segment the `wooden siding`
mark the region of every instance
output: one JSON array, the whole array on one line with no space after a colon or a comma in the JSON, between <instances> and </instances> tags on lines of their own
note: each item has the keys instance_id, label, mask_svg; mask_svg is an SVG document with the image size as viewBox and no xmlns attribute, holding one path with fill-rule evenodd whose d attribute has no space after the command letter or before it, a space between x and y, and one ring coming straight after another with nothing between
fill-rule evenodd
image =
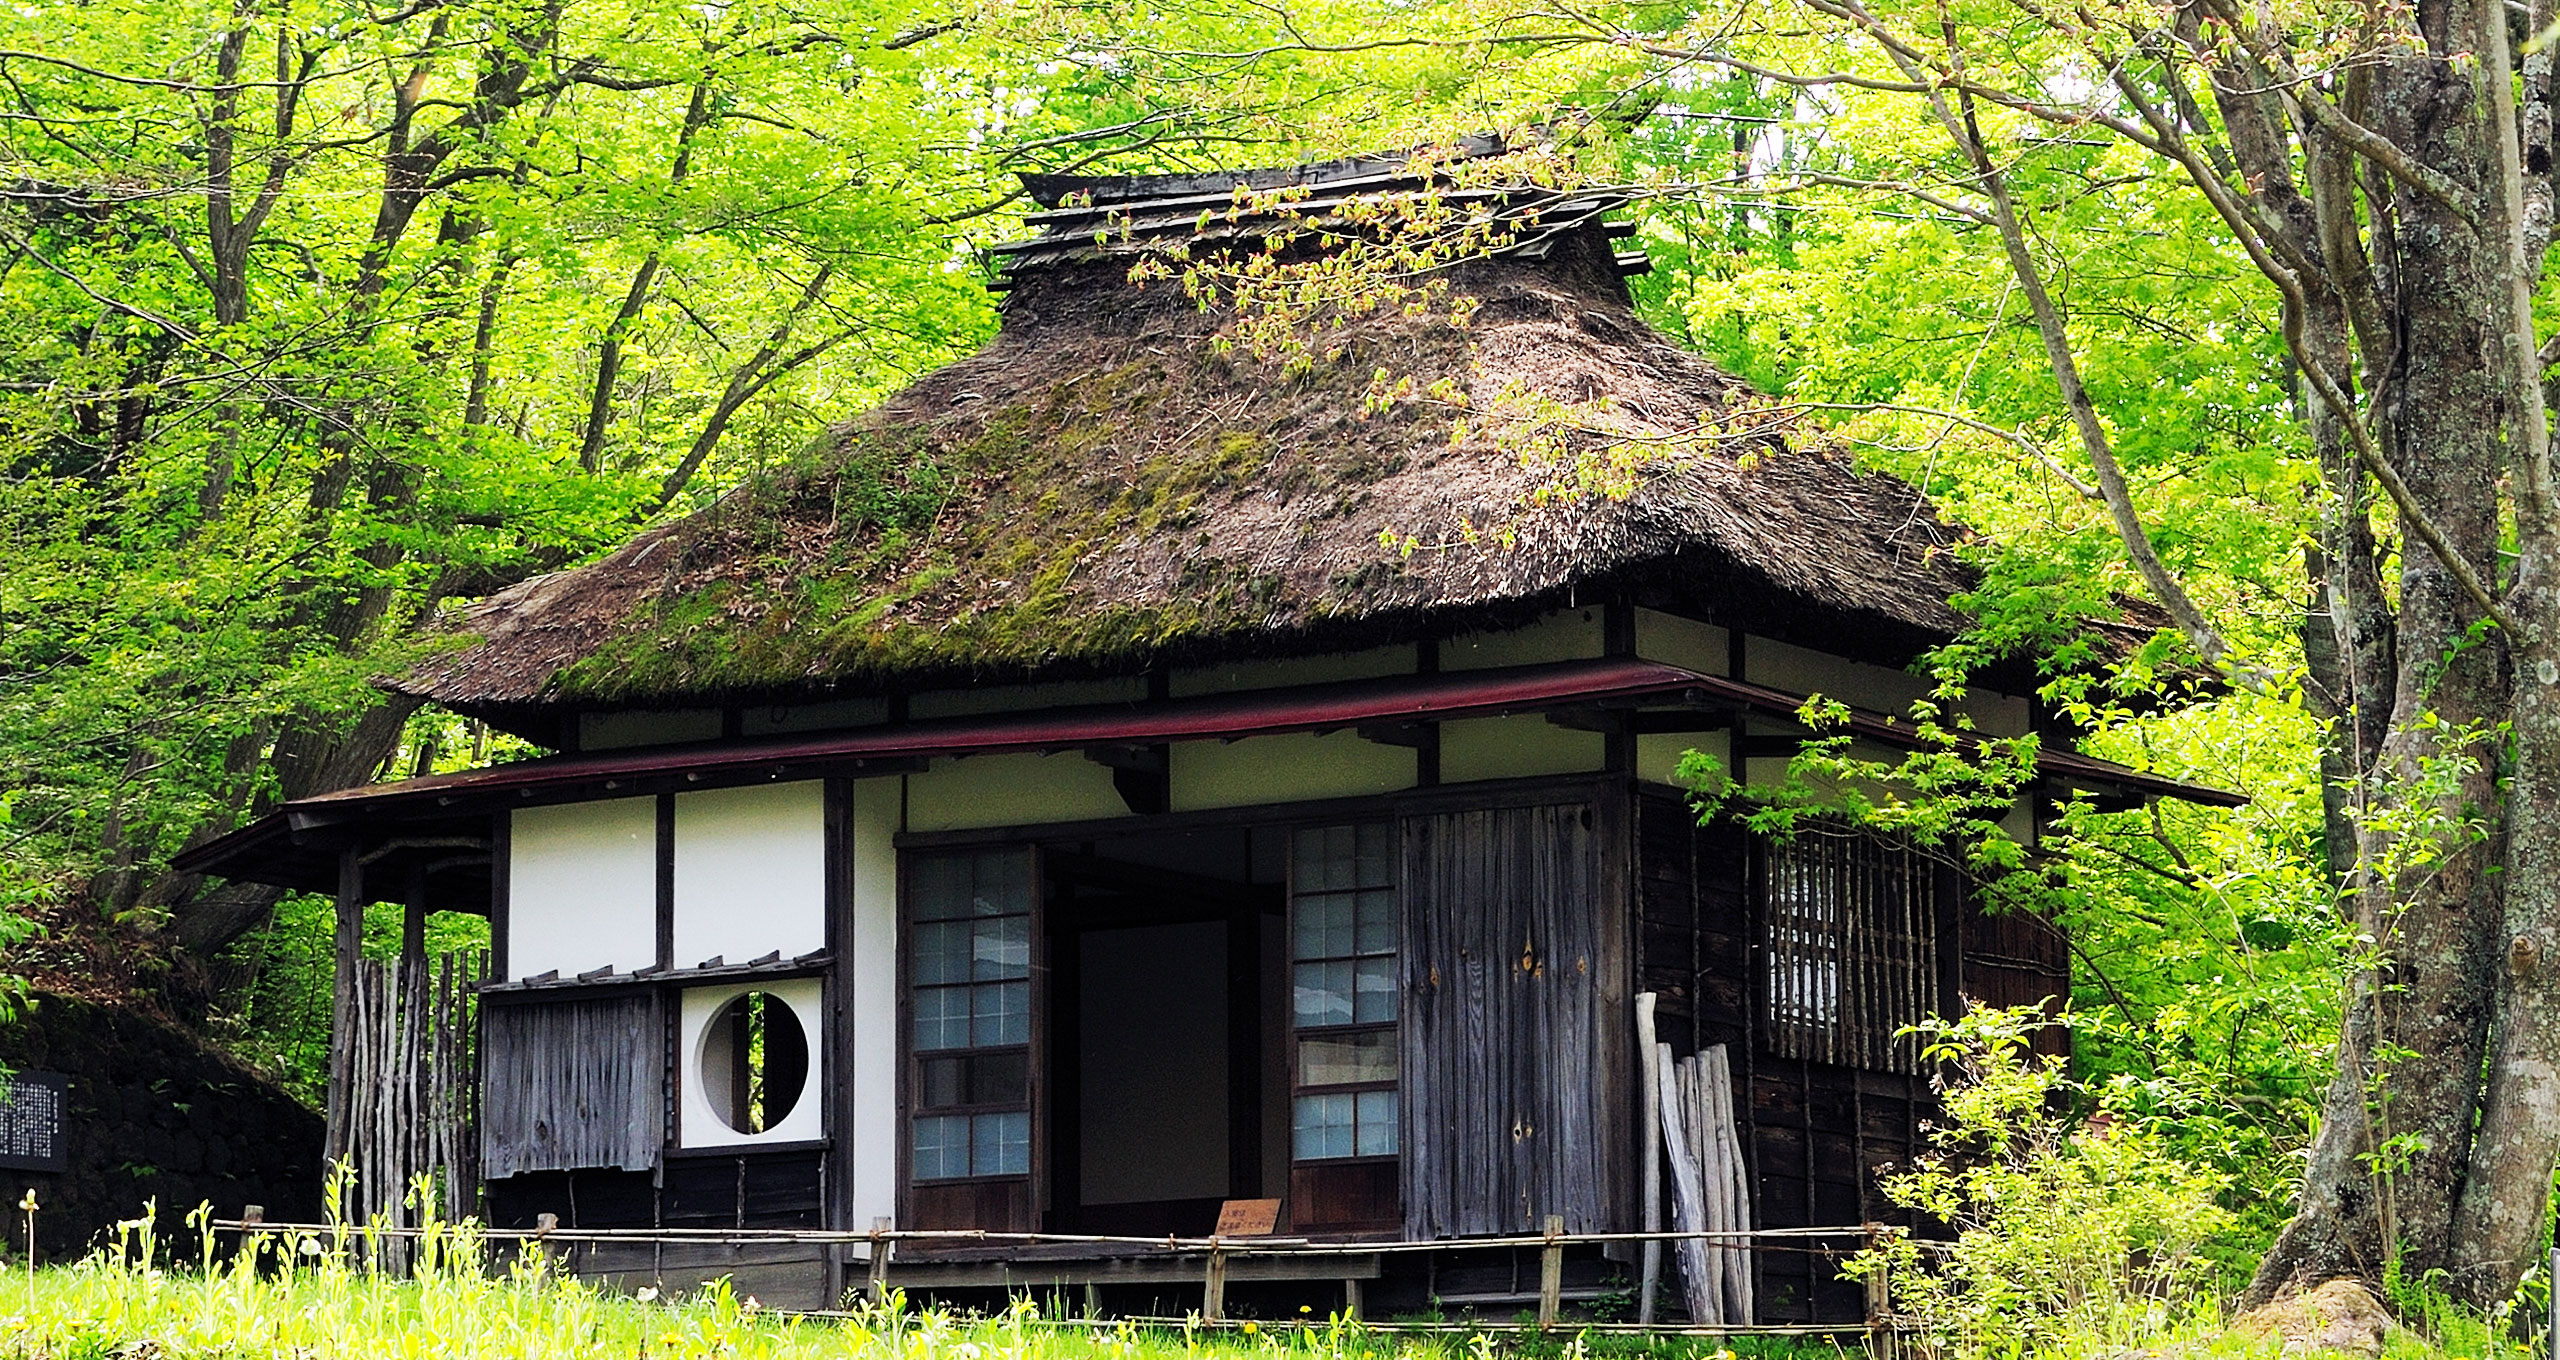
<instances>
[{"instance_id":1,"label":"wooden siding","mask_svg":"<svg viewBox=\"0 0 2560 1360\"><path fill-rule=\"evenodd\" d=\"M1634 810L1639 985L1656 993L1658 1034L1682 1057L1719 1043L1730 1045L1736 1115L1753 1202L1753 1223L1761 1227L1837 1226L1907 1218L1874 1192L1876 1168L1909 1160L1928 1101L1926 1079L1907 1074L1870 1072L1776 1054L1765 1020L1764 916L1754 847L1748 833L1728 820L1701 826L1683 797L1641 790ZM1837 1279L1837 1262L1803 1252L1755 1252L1754 1294L1760 1322L1857 1321L1865 1314L1861 1288Z\"/></svg>"},{"instance_id":2,"label":"wooden siding","mask_svg":"<svg viewBox=\"0 0 2560 1360\"><path fill-rule=\"evenodd\" d=\"M1572 803L1469 810L1404 817L1401 826L1405 1232L1416 1238L1538 1231L1549 1214L1562 1215L1569 1232L1616 1229L1632 1144L1628 1025L1622 895L1603 891L1622 880L1601 863L1612 840L1594 803Z\"/></svg>"},{"instance_id":3,"label":"wooden siding","mask_svg":"<svg viewBox=\"0 0 2560 1360\"><path fill-rule=\"evenodd\" d=\"M642 1171L657 1166L663 1138L666 1099L665 1028L658 995L647 992L606 998L485 1005L482 1010L483 1077L482 1174L492 1181L526 1172L605 1168Z\"/></svg>"}]
</instances>

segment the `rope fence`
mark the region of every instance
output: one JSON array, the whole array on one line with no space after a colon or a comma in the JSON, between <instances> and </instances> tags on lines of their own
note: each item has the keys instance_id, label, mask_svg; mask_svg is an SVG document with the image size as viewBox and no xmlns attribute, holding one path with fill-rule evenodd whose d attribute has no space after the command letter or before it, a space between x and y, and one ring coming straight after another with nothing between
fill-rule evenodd
<instances>
[{"instance_id":1,"label":"rope fence","mask_svg":"<svg viewBox=\"0 0 2560 1360\"><path fill-rule=\"evenodd\" d=\"M877 1228L868 1231L786 1228L568 1228L545 1221L532 1229L471 1226L269 1222L253 1205L241 1218L212 1220L215 1231L313 1240L343 1246L467 1233L480 1241L548 1245L729 1246L796 1244L831 1247L869 1247L867 1295L875 1304L889 1296L888 1270L900 1247L1092 1247L1161 1259L1200 1260L1203 1308L1192 1317L1042 1317L1040 1324L1060 1327L1242 1325L1226 1316L1224 1297L1229 1262L1248 1257L1377 1257L1386 1255L1535 1249L1542 1254L1535 1322L1357 1321L1365 1331L1423 1333L1549 1331L1561 1323L1563 1254L1568 1247L1709 1241L1733 1250L1843 1257L1907 1233L1902 1227L1882 1224L1713 1231L1551 1232L1433 1240L1322 1240L1295 1237L1161 1236ZM1598 1334L1718 1337L1867 1334L1883 1355L1896 1351L1897 1328L1882 1270L1866 1277L1867 1317L1856 1323L1574 1322L1573 1329ZM1254 1320L1261 1328L1326 1326L1331 1319ZM863 1314L837 1309L792 1310L805 1317L856 1318ZM1345 1279L1352 1287L1346 1314L1357 1317L1357 1280ZM941 1258L928 1254L908 1258L909 1264L930 1264Z\"/></svg>"}]
</instances>

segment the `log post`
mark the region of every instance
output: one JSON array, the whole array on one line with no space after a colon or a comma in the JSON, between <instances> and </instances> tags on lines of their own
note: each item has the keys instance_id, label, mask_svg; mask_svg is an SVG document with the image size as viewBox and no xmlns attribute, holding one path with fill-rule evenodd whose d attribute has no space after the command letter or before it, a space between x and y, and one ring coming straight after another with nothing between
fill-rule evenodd
<instances>
[{"instance_id":1,"label":"log post","mask_svg":"<svg viewBox=\"0 0 2560 1360\"><path fill-rule=\"evenodd\" d=\"M330 1167L347 1162L352 1149L354 1130L353 1050L352 1031L357 1022L356 970L361 948L364 869L356 848L350 845L339 852L335 899L333 980L326 1131L324 1145L324 1175Z\"/></svg>"},{"instance_id":2,"label":"log post","mask_svg":"<svg viewBox=\"0 0 2560 1360\"><path fill-rule=\"evenodd\" d=\"M1537 1324L1541 1331L1549 1330L1556 1324L1560 1312L1563 1254L1563 1247L1557 1240L1564 1230L1565 1221L1562 1215L1548 1214L1545 1220L1546 1246L1542 1249Z\"/></svg>"},{"instance_id":3,"label":"log post","mask_svg":"<svg viewBox=\"0 0 2560 1360\"><path fill-rule=\"evenodd\" d=\"M1202 1316L1205 1321L1219 1322L1224 1320L1224 1299L1227 1263L1225 1250L1222 1245L1213 1244L1210 1249L1205 1274Z\"/></svg>"},{"instance_id":4,"label":"log post","mask_svg":"<svg viewBox=\"0 0 2560 1360\"><path fill-rule=\"evenodd\" d=\"M1642 1170L1642 1230L1649 1234L1661 1231L1661 1137L1659 1065L1655 1059L1657 994L1647 991L1634 997L1639 1064L1640 1122L1645 1146ZM1649 1326L1656 1318L1656 1296L1662 1257L1662 1242L1649 1237L1642 1246L1637 1322Z\"/></svg>"},{"instance_id":5,"label":"log post","mask_svg":"<svg viewBox=\"0 0 2560 1360\"><path fill-rule=\"evenodd\" d=\"M1356 1277L1344 1279L1344 1299L1343 1316L1346 1321L1358 1321L1362 1315L1363 1305L1363 1281Z\"/></svg>"},{"instance_id":6,"label":"log post","mask_svg":"<svg viewBox=\"0 0 2560 1360\"><path fill-rule=\"evenodd\" d=\"M871 1238L871 1252L868 1264L868 1295L874 1306L886 1303L888 1289L887 1276L893 1244L887 1235L891 1229L892 1219L884 1215L873 1219Z\"/></svg>"}]
</instances>

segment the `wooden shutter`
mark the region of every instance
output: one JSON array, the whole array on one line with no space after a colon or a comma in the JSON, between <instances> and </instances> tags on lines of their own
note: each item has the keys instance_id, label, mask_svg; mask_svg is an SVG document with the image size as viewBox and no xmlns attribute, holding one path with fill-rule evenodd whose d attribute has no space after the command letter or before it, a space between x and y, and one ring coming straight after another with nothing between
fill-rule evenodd
<instances>
[{"instance_id":1,"label":"wooden shutter","mask_svg":"<svg viewBox=\"0 0 2560 1360\"><path fill-rule=\"evenodd\" d=\"M524 1172L603 1168L646 1170L657 1166L663 1142L666 1038L657 995L647 991L608 998L483 1005L483 1177L494 1180Z\"/></svg>"},{"instance_id":2,"label":"wooden shutter","mask_svg":"<svg viewBox=\"0 0 2560 1360\"><path fill-rule=\"evenodd\" d=\"M1407 1234L1419 1238L1540 1231L1548 1214L1562 1214L1568 1231L1609 1230L1628 1158L1632 1109L1622 901L1604 899L1603 845L1590 804L1576 803L1417 815L1403 819L1403 1068Z\"/></svg>"}]
</instances>

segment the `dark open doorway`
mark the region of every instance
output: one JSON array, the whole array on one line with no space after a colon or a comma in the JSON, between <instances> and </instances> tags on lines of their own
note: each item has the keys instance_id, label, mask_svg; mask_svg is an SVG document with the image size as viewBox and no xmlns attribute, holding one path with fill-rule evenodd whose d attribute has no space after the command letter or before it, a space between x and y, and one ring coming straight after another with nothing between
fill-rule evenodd
<instances>
[{"instance_id":1,"label":"dark open doorway","mask_svg":"<svg viewBox=\"0 0 2560 1360\"><path fill-rule=\"evenodd\" d=\"M1274 1077L1280 1057L1274 980L1285 900L1276 853L1256 854L1258 836L1237 830L1051 847L1043 857L1047 878L1049 1196L1043 1224L1051 1231L1143 1235L1208 1233L1224 1200L1281 1193L1268 1175L1287 1091Z\"/></svg>"}]
</instances>

